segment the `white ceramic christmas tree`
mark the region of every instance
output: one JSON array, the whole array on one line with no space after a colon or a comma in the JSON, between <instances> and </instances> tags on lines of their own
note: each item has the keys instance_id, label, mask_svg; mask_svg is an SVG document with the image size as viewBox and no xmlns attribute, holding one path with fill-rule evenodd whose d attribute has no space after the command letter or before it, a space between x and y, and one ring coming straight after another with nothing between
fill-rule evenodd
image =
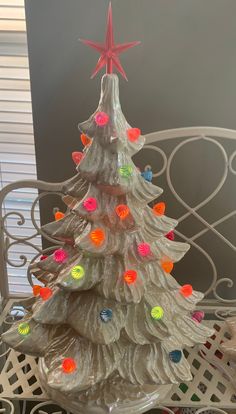
<instances>
[{"instance_id":1,"label":"white ceramic christmas tree","mask_svg":"<svg viewBox=\"0 0 236 414\"><path fill-rule=\"evenodd\" d=\"M177 225L176 221L164 216L164 203L158 203L151 209L147 204L161 195L162 190L143 178L130 157L143 147L145 140L138 128L132 128L127 122L120 107L118 77L113 72L114 65L125 77L118 55L138 42L114 46L111 5L108 16L108 25L105 45L84 41L88 45L98 50L101 55L94 74L106 64L107 72L102 79L100 100L97 110L87 121L79 125L83 141L87 144L83 156L73 155L77 163L78 174L64 185L64 200L68 207L67 213L59 220L44 226L44 232L64 243L62 247L45 259L31 265L30 270L44 286L34 286L35 300L25 319L11 328L3 337L4 341L19 351L39 357L39 370L42 383L49 395L67 409L75 413L97 414L110 413L141 413L158 402L162 401L172 384L191 380L190 368L182 348L204 342L213 332L192 318L192 311L204 295L194 291L190 285L180 286L170 273L175 262L179 261L189 248L188 244L173 241L165 236Z\"/></svg>"}]
</instances>

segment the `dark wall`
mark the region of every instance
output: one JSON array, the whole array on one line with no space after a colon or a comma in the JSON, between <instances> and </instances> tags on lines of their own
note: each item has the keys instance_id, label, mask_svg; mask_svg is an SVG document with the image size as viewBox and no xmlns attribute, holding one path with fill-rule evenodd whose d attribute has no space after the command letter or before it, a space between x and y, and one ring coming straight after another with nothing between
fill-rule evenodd
<instances>
[{"instance_id":1,"label":"dark wall","mask_svg":"<svg viewBox=\"0 0 236 414\"><path fill-rule=\"evenodd\" d=\"M206 125L236 128L235 108L236 104L236 83L235 79L236 57L235 47L236 41L235 17L236 13L236 0L112 0L115 30L115 38L117 42L141 40L142 44L122 55L122 60L129 79L128 83L121 78L120 84L122 108L130 123L141 128L144 133L174 127L198 125ZM108 0L26 0L29 52L31 72L33 106L38 178L49 181L59 181L69 177L75 172L70 152L81 149L80 139L77 127L78 122L86 119L96 107L98 101L101 75L97 76L95 80L90 80L90 74L96 62L97 54L77 40L81 37L100 41L104 39Z\"/></svg>"},{"instance_id":2,"label":"dark wall","mask_svg":"<svg viewBox=\"0 0 236 414\"><path fill-rule=\"evenodd\" d=\"M120 94L124 114L131 125L140 127L144 133L170 128L189 126L216 126L236 129L235 109L236 105L236 0L112 0L116 42L141 40L142 44L120 56L130 82L120 79ZM72 151L81 149L80 137L77 127L78 122L86 120L95 109L99 98L101 74L91 81L90 76L99 55L78 41L79 37L100 41L104 39L108 0L26 0L29 52L31 72L33 106L38 177L47 181L61 181L75 174L75 168L70 156ZM207 142L193 149L193 153L186 147L176 165L174 176L180 193L189 205L194 206L215 188L222 173L222 155ZM205 257L193 248L177 266L177 279L183 283L192 278L195 288L205 291L209 286L212 270ZM220 238L209 231L201 240L202 247L208 251L217 264L220 276L234 277L235 271L235 251L220 243ZM228 185L224 185L223 190L201 214L211 223L235 208L235 176L231 175ZM167 215L179 218L183 210L168 190L166 181L161 177L153 181L165 189L164 196L167 203ZM156 171L163 161L154 154L146 151L136 157L138 167L143 167L147 164L155 164ZM44 200L41 204L42 223L52 221L52 208L60 204L58 200ZM227 221L220 230L235 245L235 217ZM187 235L196 234L199 224L192 218L185 223L180 223L178 229ZM235 151L235 143L232 139L227 145L228 155ZM228 298L235 297L235 289L229 289L224 285Z\"/></svg>"}]
</instances>

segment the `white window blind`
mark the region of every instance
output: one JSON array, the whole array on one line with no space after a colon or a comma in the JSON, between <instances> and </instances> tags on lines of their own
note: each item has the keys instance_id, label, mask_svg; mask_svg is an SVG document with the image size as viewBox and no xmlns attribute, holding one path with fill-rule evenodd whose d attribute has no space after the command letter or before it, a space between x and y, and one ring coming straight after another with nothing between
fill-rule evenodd
<instances>
[{"instance_id":1,"label":"white window blind","mask_svg":"<svg viewBox=\"0 0 236 414\"><path fill-rule=\"evenodd\" d=\"M36 179L36 166L32 114L29 69L24 0L0 0L0 184L1 188L14 181ZM10 193L7 197L4 204L4 214L14 211L22 214L25 218L25 223L21 227L17 223L19 216L11 215L7 220L7 229L11 234L21 237L32 235L34 230L30 217L30 210L33 202L37 195L37 190L21 188ZM8 266L9 289L11 294L23 294L31 292L26 275L29 262L37 252L24 244L15 244L9 251L10 260L18 265L23 262L19 256L24 255L29 259L25 267ZM31 242L41 247L41 241L39 237ZM36 219L39 225L39 211L37 207L36 212Z\"/></svg>"}]
</instances>

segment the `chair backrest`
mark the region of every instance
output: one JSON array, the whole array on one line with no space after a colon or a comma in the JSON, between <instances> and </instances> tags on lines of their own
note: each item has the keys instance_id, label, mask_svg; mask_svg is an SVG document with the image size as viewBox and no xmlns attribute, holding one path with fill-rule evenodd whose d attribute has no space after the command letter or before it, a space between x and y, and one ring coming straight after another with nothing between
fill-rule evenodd
<instances>
[{"instance_id":1,"label":"chair backrest","mask_svg":"<svg viewBox=\"0 0 236 414\"><path fill-rule=\"evenodd\" d=\"M39 206L39 201L45 197L51 195L63 196L63 183L49 183L38 180L24 180L12 183L4 187L0 192L0 276L0 290L2 301L11 297L21 297L33 292L30 283L32 283L31 276L27 271L28 265L42 255L55 249L55 245L61 244L60 242L51 238L42 232L40 227ZM22 196L19 190L27 191L27 189L36 189L36 196L27 200L27 204L23 203L22 209L14 211L9 208L10 203L9 200L14 200L17 191L18 200ZM52 245L42 251L42 238L48 240ZM14 292L10 288L11 284L15 286ZM19 295L17 286L21 287Z\"/></svg>"},{"instance_id":2,"label":"chair backrest","mask_svg":"<svg viewBox=\"0 0 236 414\"><path fill-rule=\"evenodd\" d=\"M167 215L178 219L179 225L175 231L177 240L186 240L193 247L182 261L176 266L174 274L181 283L188 282L193 284L194 288L204 291L205 295L203 306L207 311L212 309L218 313L232 312L236 310L236 290L233 284L236 271L236 195L235 191L236 159L236 131L221 128L203 127L191 127L169 130L148 134L145 147L134 158L136 165L144 169L147 163L152 167L154 178L153 182L164 189L162 200L166 200L167 208ZM40 247L34 244L35 238L44 236L34 216L36 206L40 199L51 194L63 195L63 183L47 183L40 181L19 181L5 187L0 193L0 216L1 226L0 239L1 245L0 270L1 274L0 283L1 294L4 298L9 297L9 280L7 270L7 265L21 269L27 269L29 262L44 253ZM27 217L32 223L33 233L22 237L9 232L6 223L9 218L15 217L17 226L24 228L25 218L23 212L4 212L4 203L6 198L12 191L21 188L35 188L41 191L33 202ZM25 254L22 249L17 264L10 259L10 252L13 246L25 246ZM30 248L37 252L33 255L27 258L27 253ZM58 242L50 239L53 244L47 251L54 248Z\"/></svg>"},{"instance_id":3,"label":"chair backrest","mask_svg":"<svg viewBox=\"0 0 236 414\"><path fill-rule=\"evenodd\" d=\"M152 167L154 178L153 182L164 189L163 200L167 200L167 215L172 216L178 220L179 224L175 232L178 239L190 243L191 248L185 257L176 267L176 276L179 282L191 282L195 288L205 292L204 306L206 310L211 308L221 315L230 314L236 310L236 253L236 131L227 129L208 127L189 127L155 132L147 135L146 145L142 157L137 156L137 162L141 168L145 168L144 161L148 159L148 164Z\"/></svg>"}]
</instances>

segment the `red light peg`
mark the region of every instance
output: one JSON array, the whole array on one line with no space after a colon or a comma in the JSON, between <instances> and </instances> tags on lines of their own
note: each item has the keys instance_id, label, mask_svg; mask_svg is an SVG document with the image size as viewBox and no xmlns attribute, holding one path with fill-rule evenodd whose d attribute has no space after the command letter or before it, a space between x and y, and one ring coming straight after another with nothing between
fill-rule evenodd
<instances>
[{"instance_id":1,"label":"red light peg","mask_svg":"<svg viewBox=\"0 0 236 414\"><path fill-rule=\"evenodd\" d=\"M75 165L79 165L82 160L84 156L84 153L80 152L73 152L72 154L72 158L75 164Z\"/></svg>"},{"instance_id":2,"label":"red light peg","mask_svg":"<svg viewBox=\"0 0 236 414\"><path fill-rule=\"evenodd\" d=\"M128 138L131 142L135 142L140 136L141 134L141 130L138 128L131 128L127 130L127 134Z\"/></svg>"},{"instance_id":3,"label":"red light peg","mask_svg":"<svg viewBox=\"0 0 236 414\"><path fill-rule=\"evenodd\" d=\"M64 373L69 374L73 373L76 369L77 368L75 360L72 358L65 358L62 362L62 369Z\"/></svg>"},{"instance_id":4,"label":"red light peg","mask_svg":"<svg viewBox=\"0 0 236 414\"><path fill-rule=\"evenodd\" d=\"M172 241L174 241L175 237L174 231L173 230L171 231L165 235L166 238Z\"/></svg>"},{"instance_id":5,"label":"red light peg","mask_svg":"<svg viewBox=\"0 0 236 414\"><path fill-rule=\"evenodd\" d=\"M193 287L189 284L185 284L187 285L183 285L180 289L180 293L185 297L187 297L191 296L193 292Z\"/></svg>"},{"instance_id":6,"label":"red light peg","mask_svg":"<svg viewBox=\"0 0 236 414\"><path fill-rule=\"evenodd\" d=\"M42 255L40 258L40 260L44 260L48 258L48 255Z\"/></svg>"},{"instance_id":7,"label":"red light peg","mask_svg":"<svg viewBox=\"0 0 236 414\"><path fill-rule=\"evenodd\" d=\"M134 270L129 270L125 271L124 275L124 279L127 284L132 284L136 281L137 277L137 272Z\"/></svg>"},{"instance_id":8,"label":"red light peg","mask_svg":"<svg viewBox=\"0 0 236 414\"><path fill-rule=\"evenodd\" d=\"M40 291L39 293L42 299L43 300L45 301L49 299L52 295L53 294L52 289L51 289L47 287L41 287Z\"/></svg>"},{"instance_id":9,"label":"red light peg","mask_svg":"<svg viewBox=\"0 0 236 414\"><path fill-rule=\"evenodd\" d=\"M115 210L116 212L116 213L121 220L123 220L129 215L130 211L129 207L127 205L121 204L122 205L118 205Z\"/></svg>"}]
</instances>

